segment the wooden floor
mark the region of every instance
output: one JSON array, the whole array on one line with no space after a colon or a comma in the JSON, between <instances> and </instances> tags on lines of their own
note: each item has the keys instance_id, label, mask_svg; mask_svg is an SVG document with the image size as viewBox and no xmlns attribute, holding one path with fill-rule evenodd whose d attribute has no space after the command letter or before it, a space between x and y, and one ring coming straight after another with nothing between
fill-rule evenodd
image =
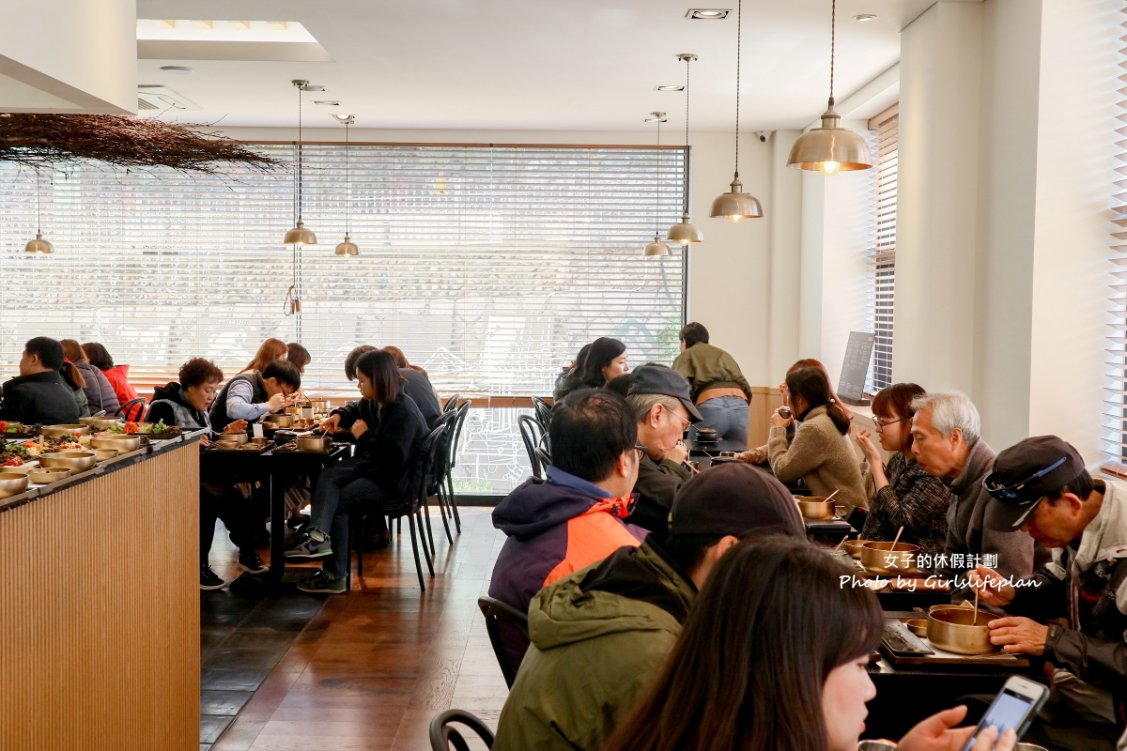
<instances>
[{"instance_id":1,"label":"wooden floor","mask_svg":"<svg viewBox=\"0 0 1127 751\"><path fill-rule=\"evenodd\" d=\"M428 750L427 729L432 716L451 706L472 711L494 728L507 690L491 648L476 601L487 589L495 558L505 537L491 526L489 508L461 508L462 532L450 547L436 518L436 578L427 579L427 592L419 592L407 529L389 550L366 554L363 581L354 576L351 593L329 596L323 611L308 625L210 751L318 751L366 749ZM212 551L213 568L222 576L235 576L235 550L228 543Z\"/></svg>"}]
</instances>

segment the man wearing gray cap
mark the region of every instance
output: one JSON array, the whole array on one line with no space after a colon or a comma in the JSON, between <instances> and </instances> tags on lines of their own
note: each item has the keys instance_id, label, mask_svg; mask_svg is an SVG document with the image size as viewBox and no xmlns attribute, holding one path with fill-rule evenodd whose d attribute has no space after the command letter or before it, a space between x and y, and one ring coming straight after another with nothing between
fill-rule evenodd
<instances>
[{"instance_id":1,"label":"man wearing gray cap","mask_svg":"<svg viewBox=\"0 0 1127 751\"><path fill-rule=\"evenodd\" d=\"M1123 731L1127 693L1127 485L1092 478L1075 448L1056 436L1030 437L999 453L992 472L982 484L998 503L991 521L1005 531L1020 529L1053 551L1052 561L1035 573L1036 586L1015 587L995 571L980 566L968 576L987 604L1004 608L1009 616L990 622L991 641L1009 653L1036 655L1054 666L1052 703L1047 707L1053 717L1039 729L1054 748L1092 750L1115 747L1114 739ZM1053 703L1066 710L1052 713Z\"/></svg>"},{"instance_id":2,"label":"man wearing gray cap","mask_svg":"<svg viewBox=\"0 0 1127 751\"><path fill-rule=\"evenodd\" d=\"M628 521L650 531L660 542L668 532L669 514L677 490L694 473L686 463L687 453L682 437L687 427L701 419L701 414L691 400L689 383L680 375L666 366L646 364L624 377L630 380L626 398L638 421L638 442L646 448L646 455L642 457L634 490L639 498Z\"/></svg>"},{"instance_id":3,"label":"man wearing gray cap","mask_svg":"<svg viewBox=\"0 0 1127 751\"><path fill-rule=\"evenodd\" d=\"M698 592L722 554L742 538L778 534L805 539L805 530L791 496L782 484L762 471L745 464L728 464L707 470L682 485L673 503L668 539L662 544L649 538L639 547L622 547L605 560L547 586L536 595L528 611L531 643L500 717L494 751L557 749L563 751L600 748L607 735L631 710L673 646Z\"/></svg>"}]
</instances>

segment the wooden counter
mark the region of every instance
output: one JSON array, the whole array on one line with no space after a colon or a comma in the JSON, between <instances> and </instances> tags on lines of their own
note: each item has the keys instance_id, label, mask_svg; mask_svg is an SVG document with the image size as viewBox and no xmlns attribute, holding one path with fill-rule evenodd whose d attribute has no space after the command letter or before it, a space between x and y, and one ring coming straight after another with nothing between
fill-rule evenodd
<instances>
[{"instance_id":1,"label":"wooden counter","mask_svg":"<svg viewBox=\"0 0 1127 751\"><path fill-rule=\"evenodd\" d=\"M197 749L199 732L198 475L199 453L196 439L158 443L151 451L87 473L83 479L57 490L43 489L0 507L0 749Z\"/></svg>"}]
</instances>

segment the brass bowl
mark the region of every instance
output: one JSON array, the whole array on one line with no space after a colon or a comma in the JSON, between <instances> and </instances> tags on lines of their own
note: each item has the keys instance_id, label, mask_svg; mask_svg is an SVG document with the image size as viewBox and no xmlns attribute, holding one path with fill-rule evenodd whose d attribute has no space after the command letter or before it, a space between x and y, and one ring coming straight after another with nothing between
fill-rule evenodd
<instances>
[{"instance_id":1,"label":"brass bowl","mask_svg":"<svg viewBox=\"0 0 1127 751\"><path fill-rule=\"evenodd\" d=\"M29 478L28 474L12 472L0 472L0 498L5 498L16 495L23 492L27 489L29 482Z\"/></svg>"},{"instance_id":2,"label":"brass bowl","mask_svg":"<svg viewBox=\"0 0 1127 751\"><path fill-rule=\"evenodd\" d=\"M264 428L272 429L285 428L291 427L295 419L293 415L287 414L270 414L263 418L261 422Z\"/></svg>"},{"instance_id":3,"label":"brass bowl","mask_svg":"<svg viewBox=\"0 0 1127 751\"><path fill-rule=\"evenodd\" d=\"M999 617L989 613L963 606L951 605L929 607L928 618L927 638L935 646L943 650L960 654L976 655L990 653L998 648L989 641L989 623Z\"/></svg>"},{"instance_id":4,"label":"brass bowl","mask_svg":"<svg viewBox=\"0 0 1127 751\"><path fill-rule=\"evenodd\" d=\"M41 431L42 436L53 438L76 437L90 433L90 426L81 424L55 424L57 425L42 426Z\"/></svg>"},{"instance_id":5,"label":"brass bowl","mask_svg":"<svg viewBox=\"0 0 1127 751\"><path fill-rule=\"evenodd\" d=\"M327 453L331 447L332 443L331 437L327 436L302 435L297 438L297 447L298 451L320 453Z\"/></svg>"},{"instance_id":6,"label":"brass bowl","mask_svg":"<svg viewBox=\"0 0 1127 751\"><path fill-rule=\"evenodd\" d=\"M118 453L124 453L139 449L141 441L141 436L137 435L123 435L108 433L95 435L91 440L91 445L95 450L104 449L111 449Z\"/></svg>"},{"instance_id":7,"label":"brass bowl","mask_svg":"<svg viewBox=\"0 0 1127 751\"><path fill-rule=\"evenodd\" d=\"M41 466L46 469L55 469L62 468L77 472L88 470L95 466L96 460L95 454L91 451L70 450L42 454L39 459Z\"/></svg>"},{"instance_id":8,"label":"brass bowl","mask_svg":"<svg viewBox=\"0 0 1127 751\"><path fill-rule=\"evenodd\" d=\"M915 635L923 637L927 635L928 625L928 620L924 618L913 618L905 621L907 628Z\"/></svg>"},{"instance_id":9,"label":"brass bowl","mask_svg":"<svg viewBox=\"0 0 1127 751\"><path fill-rule=\"evenodd\" d=\"M116 426L122 426L123 422L117 418L107 417L81 417L78 421L82 424L97 430L107 430Z\"/></svg>"},{"instance_id":10,"label":"brass bowl","mask_svg":"<svg viewBox=\"0 0 1127 751\"><path fill-rule=\"evenodd\" d=\"M824 497L809 497L805 498L796 498L796 502L801 515L804 519L818 521L832 520L834 518L835 508L832 500L827 501Z\"/></svg>"},{"instance_id":11,"label":"brass bowl","mask_svg":"<svg viewBox=\"0 0 1127 751\"><path fill-rule=\"evenodd\" d=\"M918 546L908 543L895 543L883 542L867 542L861 546L860 561L863 567L870 572L896 574L914 570L915 557L919 550Z\"/></svg>"},{"instance_id":12,"label":"brass bowl","mask_svg":"<svg viewBox=\"0 0 1127 751\"><path fill-rule=\"evenodd\" d=\"M847 540L842 544L843 549L847 551L850 556L855 559L860 559L862 546L870 540L856 539L854 540Z\"/></svg>"},{"instance_id":13,"label":"brass bowl","mask_svg":"<svg viewBox=\"0 0 1127 751\"><path fill-rule=\"evenodd\" d=\"M222 433L217 437L216 442L228 445L234 444L235 445L248 443L249 438L246 433Z\"/></svg>"},{"instance_id":14,"label":"brass bowl","mask_svg":"<svg viewBox=\"0 0 1127 751\"><path fill-rule=\"evenodd\" d=\"M107 448L103 449L94 449L95 458L96 462L103 462L117 457L120 452L114 448Z\"/></svg>"},{"instance_id":15,"label":"brass bowl","mask_svg":"<svg viewBox=\"0 0 1127 751\"><path fill-rule=\"evenodd\" d=\"M49 469L37 468L30 471L28 474L29 481L36 484L49 484L60 481L70 476L71 472L66 469Z\"/></svg>"}]
</instances>

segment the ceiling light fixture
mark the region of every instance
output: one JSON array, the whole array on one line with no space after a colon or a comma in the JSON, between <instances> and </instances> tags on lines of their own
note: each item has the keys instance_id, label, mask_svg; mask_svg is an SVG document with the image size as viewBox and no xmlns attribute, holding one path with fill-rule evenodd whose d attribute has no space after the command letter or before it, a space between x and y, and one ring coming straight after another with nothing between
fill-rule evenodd
<instances>
[{"instance_id":1,"label":"ceiling light fixture","mask_svg":"<svg viewBox=\"0 0 1127 751\"><path fill-rule=\"evenodd\" d=\"M743 192L743 187L739 177L739 126L742 32L742 0L737 4L737 45L736 90L735 151L735 163L734 178L730 185L730 191L720 195L712 202L710 216L714 218L727 218L735 223L745 218L763 218L763 211L760 201L751 194Z\"/></svg>"},{"instance_id":2,"label":"ceiling light fixture","mask_svg":"<svg viewBox=\"0 0 1127 751\"><path fill-rule=\"evenodd\" d=\"M872 159L869 146L861 136L840 126L840 116L835 109L834 86L834 75L836 44L836 0L831 0L831 33L830 88L827 110L821 116L821 127L813 129L799 137L792 146L788 160L788 166L806 170L819 171L828 176L836 174L840 171L862 170L872 167Z\"/></svg>"},{"instance_id":3,"label":"ceiling light fixture","mask_svg":"<svg viewBox=\"0 0 1127 751\"><path fill-rule=\"evenodd\" d=\"M861 14L854 15L853 19L858 22L865 22L875 20L878 16L872 13L859 13Z\"/></svg>"},{"instance_id":4,"label":"ceiling light fixture","mask_svg":"<svg viewBox=\"0 0 1127 751\"><path fill-rule=\"evenodd\" d=\"M704 240L703 234L699 228L692 224L689 211L689 170L685 169L682 207L683 211L681 221L671 226L667 233L669 242L678 242L683 248L687 248L691 243L698 243ZM685 163L689 164L689 160L690 78L690 64L698 59L694 53L680 53L676 58L686 64L686 82L683 88L685 95L685 144L684 153Z\"/></svg>"},{"instance_id":5,"label":"ceiling light fixture","mask_svg":"<svg viewBox=\"0 0 1127 751\"><path fill-rule=\"evenodd\" d=\"M286 232L283 243L297 247L307 244L312 245L317 243L316 234L304 227L302 216L302 200L303 176L302 171L303 153L302 130L302 94L308 84L307 80L293 80L292 84L298 91L298 138L295 144L295 159L294 204L295 226Z\"/></svg>"},{"instance_id":6,"label":"ceiling light fixture","mask_svg":"<svg viewBox=\"0 0 1127 751\"><path fill-rule=\"evenodd\" d=\"M37 231L35 237L26 244L24 249L26 253L33 254L50 254L54 252L53 245L42 236L40 185L40 174L38 169L35 170L36 188L36 199Z\"/></svg>"},{"instance_id":7,"label":"ceiling light fixture","mask_svg":"<svg viewBox=\"0 0 1127 751\"><path fill-rule=\"evenodd\" d=\"M726 19L730 12L730 9L695 9L691 8L687 12L685 17L690 20L721 20Z\"/></svg>"},{"instance_id":8,"label":"ceiling light fixture","mask_svg":"<svg viewBox=\"0 0 1127 751\"><path fill-rule=\"evenodd\" d=\"M651 257L667 256L671 254L668 245L661 241L659 225L660 217L661 155L661 124L666 121L666 112L655 111L650 113L650 117L646 118L645 122L655 122L657 129L657 170L655 186L655 234L652 242L644 247L644 256Z\"/></svg>"},{"instance_id":9,"label":"ceiling light fixture","mask_svg":"<svg viewBox=\"0 0 1127 751\"><path fill-rule=\"evenodd\" d=\"M314 100L314 105L329 106L340 106L340 100Z\"/></svg>"},{"instance_id":10,"label":"ceiling light fixture","mask_svg":"<svg viewBox=\"0 0 1127 751\"><path fill-rule=\"evenodd\" d=\"M676 84L678 85L656 85L655 88L656 91L667 92L679 92L685 89L684 85Z\"/></svg>"},{"instance_id":11,"label":"ceiling light fixture","mask_svg":"<svg viewBox=\"0 0 1127 751\"><path fill-rule=\"evenodd\" d=\"M342 116L334 115L345 126L345 176L346 198L345 202L346 228L344 240L335 247L335 255L345 257L353 257L359 255L359 248L350 238L350 224L351 190L349 163L350 140L349 135L350 126L354 124L356 118L352 115Z\"/></svg>"},{"instance_id":12,"label":"ceiling light fixture","mask_svg":"<svg viewBox=\"0 0 1127 751\"><path fill-rule=\"evenodd\" d=\"M194 71L191 67L180 65L166 65L160 66L160 70L171 73L182 74L190 74Z\"/></svg>"}]
</instances>

